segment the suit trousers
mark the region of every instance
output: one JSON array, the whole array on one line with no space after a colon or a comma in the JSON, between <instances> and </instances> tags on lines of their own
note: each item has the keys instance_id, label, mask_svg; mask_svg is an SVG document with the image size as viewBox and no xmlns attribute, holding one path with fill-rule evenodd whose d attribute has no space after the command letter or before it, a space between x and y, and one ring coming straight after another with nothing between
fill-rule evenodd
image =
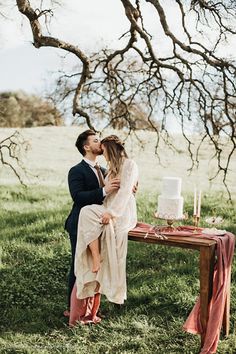
<instances>
[{"instance_id":1,"label":"suit trousers","mask_svg":"<svg viewBox=\"0 0 236 354\"><path fill-rule=\"evenodd\" d=\"M71 262L68 279L68 310L70 307L70 303L71 295L74 285L76 278L74 272L74 264L76 247L77 239L77 234L69 234L70 241L71 245Z\"/></svg>"}]
</instances>

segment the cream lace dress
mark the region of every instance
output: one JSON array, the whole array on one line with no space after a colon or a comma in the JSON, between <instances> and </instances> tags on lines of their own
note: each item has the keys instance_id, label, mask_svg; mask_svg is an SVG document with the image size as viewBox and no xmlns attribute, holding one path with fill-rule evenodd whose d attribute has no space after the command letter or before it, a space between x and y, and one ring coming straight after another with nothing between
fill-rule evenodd
<instances>
[{"instance_id":1,"label":"cream lace dress","mask_svg":"<svg viewBox=\"0 0 236 354\"><path fill-rule=\"evenodd\" d=\"M95 204L83 207L80 212L78 227L78 235L75 259L75 269L77 293L77 298L81 299L92 296L96 293L100 293L105 295L109 301L119 304L122 304L127 297L126 278L126 262L128 235L128 231L136 226L137 221L136 202L132 190L138 179L138 169L136 164L132 159L125 158L121 168L120 177L121 184L118 191L110 194L104 199L103 205L99 205ZM99 238L100 243L101 265L100 270L96 273L92 273L92 262L91 253L87 245L97 238ZM101 223L101 216L106 210L114 217L107 226Z\"/></svg>"}]
</instances>

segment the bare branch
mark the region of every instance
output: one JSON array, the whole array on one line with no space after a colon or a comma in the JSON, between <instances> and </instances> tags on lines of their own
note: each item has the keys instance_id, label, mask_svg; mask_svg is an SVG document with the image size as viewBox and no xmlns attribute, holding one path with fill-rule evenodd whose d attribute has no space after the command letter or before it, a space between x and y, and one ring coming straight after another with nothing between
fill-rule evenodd
<instances>
[{"instance_id":1,"label":"bare branch","mask_svg":"<svg viewBox=\"0 0 236 354\"><path fill-rule=\"evenodd\" d=\"M1 141L0 142L0 160L1 164L6 166L10 168L18 179L22 185L25 185L22 175L27 175L27 172L22 162L22 154L26 153L29 148L29 144L22 136L18 131L15 131L15 132Z\"/></svg>"},{"instance_id":2,"label":"bare branch","mask_svg":"<svg viewBox=\"0 0 236 354\"><path fill-rule=\"evenodd\" d=\"M61 73L57 83L56 93L63 104L71 98L73 115L83 118L87 125L94 130L99 130L109 126L119 126L126 130L128 135L133 132L137 135L138 126L141 120L147 129L155 131L157 135L156 153L162 141L172 149L180 150L171 139L169 129L170 123L178 124L186 141L190 160L189 172L200 164L200 152L205 141L209 140L214 150L213 155L217 162L218 169L217 174L221 174L223 183L227 186L227 176L236 146L236 127L235 123L236 89L235 79L236 71L235 58L224 56L219 54L225 44L235 33L236 3L231 0L224 1L212 0L193 0L189 2L181 0L172 0L176 13L179 18L180 32L171 26L166 3L158 0L120 0L130 28L120 37L125 43L121 48L112 50L104 49L98 53L86 54L79 48L56 38L42 35L42 27L39 21L44 17L46 22L52 14L51 9L33 9L28 0L17 0L18 9L29 20L33 35L35 47L49 46L61 49L78 57L78 66L70 73ZM145 18L144 5L151 7L152 12L156 19L156 32L149 33ZM162 30L169 47L164 51L162 46L156 39ZM206 28L215 33L210 42L206 38ZM192 134L195 130L200 137L196 147ZM195 27L189 25L189 18Z\"/></svg>"},{"instance_id":3,"label":"bare branch","mask_svg":"<svg viewBox=\"0 0 236 354\"><path fill-rule=\"evenodd\" d=\"M17 0L17 5L20 12L27 17L30 23L34 40L34 47L39 48L44 46L48 46L64 50L68 52L73 54L78 57L82 64L82 72L78 83L76 88L74 97L73 102L73 115L79 114L85 118L87 123L89 123L89 126L92 126L88 114L81 109L80 104L80 95L82 91L85 82L90 76L90 69L89 58L76 46L53 37L43 36L41 26L39 21L39 17L43 15L48 14L51 10L38 11L33 9L30 5L30 2L27 0Z\"/></svg>"}]
</instances>

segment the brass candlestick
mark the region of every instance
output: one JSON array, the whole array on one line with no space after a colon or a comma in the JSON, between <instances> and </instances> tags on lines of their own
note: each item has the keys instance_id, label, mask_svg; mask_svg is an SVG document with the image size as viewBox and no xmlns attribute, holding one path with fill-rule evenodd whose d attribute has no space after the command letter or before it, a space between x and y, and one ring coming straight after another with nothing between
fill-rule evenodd
<instances>
[{"instance_id":1,"label":"brass candlestick","mask_svg":"<svg viewBox=\"0 0 236 354\"><path fill-rule=\"evenodd\" d=\"M200 216L198 215L193 215L194 226L198 228L200 220Z\"/></svg>"}]
</instances>

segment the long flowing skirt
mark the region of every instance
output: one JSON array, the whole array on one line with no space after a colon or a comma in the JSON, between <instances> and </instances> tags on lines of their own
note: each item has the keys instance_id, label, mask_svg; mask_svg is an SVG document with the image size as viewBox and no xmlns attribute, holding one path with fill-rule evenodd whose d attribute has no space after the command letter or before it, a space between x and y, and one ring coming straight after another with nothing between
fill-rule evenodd
<instances>
[{"instance_id":1,"label":"long flowing skirt","mask_svg":"<svg viewBox=\"0 0 236 354\"><path fill-rule=\"evenodd\" d=\"M122 304L127 297L126 276L126 263L127 249L128 231L136 225L126 225L122 224L122 220L111 221L108 225L101 224L101 216L106 211L103 205L92 204L81 209L79 220L77 245L75 259L75 269L77 293L77 299L83 299L93 296L98 293L105 295L109 301L119 304ZM97 238L99 238L101 261L100 270L96 273L92 273L92 257L88 245Z\"/></svg>"}]
</instances>

